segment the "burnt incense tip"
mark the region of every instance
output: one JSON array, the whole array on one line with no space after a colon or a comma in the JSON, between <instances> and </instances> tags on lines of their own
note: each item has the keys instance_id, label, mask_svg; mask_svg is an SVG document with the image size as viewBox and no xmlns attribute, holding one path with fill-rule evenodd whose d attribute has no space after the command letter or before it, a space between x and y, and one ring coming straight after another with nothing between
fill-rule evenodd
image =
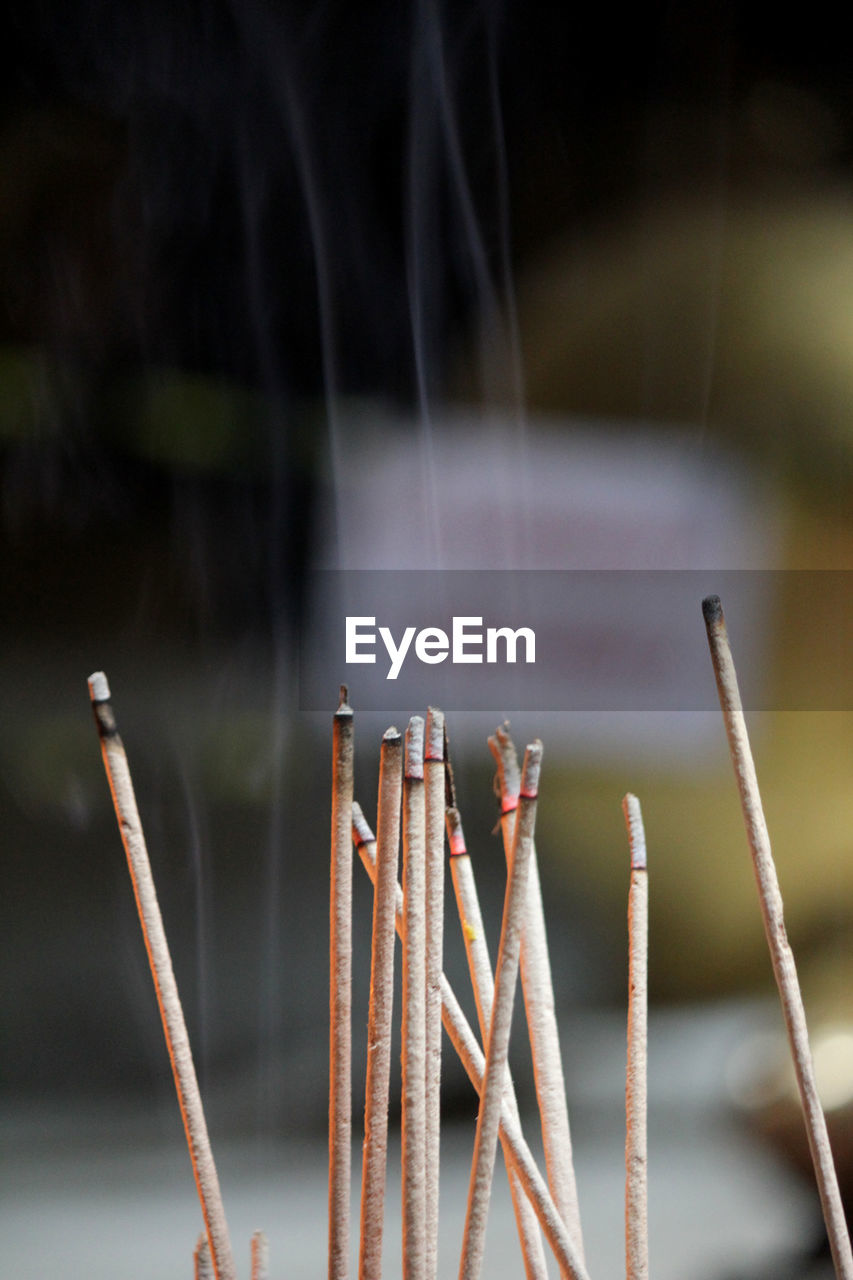
<instances>
[{"instance_id":1,"label":"burnt incense tip","mask_svg":"<svg viewBox=\"0 0 853 1280\"><path fill-rule=\"evenodd\" d=\"M352 807L352 825L353 841L357 847L374 842L375 838L372 831L365 818L362 810L358 802L353 802Z\"/></svg>"},{"instance_id":2,"label":"burnt incense tip","mask_svg":"<svg viewBox=\"0 0 853 1280\"><path fill-rule=\"evenodd\" d=\"M442 712L437 708L429 707L426 721L424 754L426 760L443 762L445 758L445 718Z\"/></svg>"},{"instance_id":3,"label":"burnt incense tip","mask_svg":"<svg viewBox=\"0 0 853 1280\"><path fill-rule=\"evenodd\" d=\"M628 832L631 870L647 870L647 856L645 836L640 803L637 797L628 792L622 799L622 806Z\"/></svg>"},{"instance_id":4,"label":"burnt incense tip","mask_svg":"<svg viewBox=\"0 0 853 1280\"><path fill-rule=\"evenodd\" d=\"M405 736L405 775L407 779L422 780L424 775L424 736L425 726L423 718L419 716L414 716L410 719Z\"/></svg>"},{"instance_id":5,"label":"burnt incense tip","mask_svg":"<svg viewBox=\"0 0 853 1280\"><path fill-rule=\"evenodd\" d=\"M455 782L454 778L450 752L449 738L445 721L443 737L444 741L445 783L445 803L446 809L455 808L457 803L456 798Z\"/></svg>"},{"instance_id":6,"label":"burnt incense tip","mask_svg":"<svg viewBox=\"0 0 853 1280\"><path fill-rule=\"evenodd\" d=\"M526 747L522 770L520 795L527 799L533 799L537 797L538 793L543 747L541 740L537 739Z\"/></svg>"},{"instance_id":7,"label":"burnt incense tip","mask_svg":"<svg viewBox=\"0 0 853 1280\"><path fill-rule=\"evenodd\" d=\"M723 613L721 601L719 595L709 595L702 600L702 610L706 628L723 621Z\"/></svg>"},{"instance_id":8,"label":"burnt incense tip","mask_svg":"<svg viewBox=\"0 0 853 1280\"><path fill-rule=\"evenodd\" d=\"M514 744L509 734L509 721L504 721L487 740L490 749L498 767L498 774L496 782L496 789L503 799L517 796L520 788L520 776L517 755Z\"/></svg>"},{"instance_id":9,"label":"burnt incense tip","mask_svg":"<svg viewBox=\"0 0 853 1280\"><path fill-rule=\"evenodd\" d=\"M103 702L110 701L111 695L107 678L105 672L99 671L92 674L88 680L88 685L92 702Z\"/></svg>"},{"instance_id":10,"label":"burnt incense tip","mask_svg":"<svg viewBox=\"0 0 853 1280\"><path fill-rule=\"evenodd\" d=\"M351 717L353 713L351 708L348 703L348 688L346 684L341 684L339 692L339 704L335 714L340 717L347 716Z\"/></svg>"},{"instance_id":11,"label":"burnt incense tip","mask_svg":"<svg viewBox=\"0 0 853 1280\"><path fill-rule=\"evenodd\" d=\"M402 739L400 732L395 726L390 726L385 732L383 736L383 743L386 743L390 745L395 745L400 743Z\"/></svg>"}]
</instances>

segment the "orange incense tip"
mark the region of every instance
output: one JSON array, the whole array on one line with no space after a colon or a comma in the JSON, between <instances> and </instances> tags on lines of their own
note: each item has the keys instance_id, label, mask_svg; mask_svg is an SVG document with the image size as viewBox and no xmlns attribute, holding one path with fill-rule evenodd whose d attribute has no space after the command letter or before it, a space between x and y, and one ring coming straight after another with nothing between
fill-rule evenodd
<instances>
[{"instance_id":1,"label":"orange incense tip","mask_svg":"<svg viewBox=\"0 0 853 1280\"><path fill-rule=\"evenodd\" d=\"M501 803L501 810L502 814L506 814L516 810L519 802L519 796L515 794L513 795L503 795Z\"/></svg>"}]
</instances>

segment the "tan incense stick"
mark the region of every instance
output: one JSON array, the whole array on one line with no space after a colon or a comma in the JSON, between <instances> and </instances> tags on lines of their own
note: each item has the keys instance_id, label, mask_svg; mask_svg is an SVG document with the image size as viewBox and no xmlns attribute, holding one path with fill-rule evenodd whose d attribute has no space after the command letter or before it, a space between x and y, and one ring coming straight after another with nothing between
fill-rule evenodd
<instances>
[{"instance_id":1,"label":"tan incense stick","mask_svg":"<svg viewBox=\"0 0 853 1280\"><path fill-rule=\"evenodd\" d=\"M425 1171L426 1155L426 1041L425 877L424 720L415 715L409 722L405 742L405 772L403 792L403 872L404 928L402 940L403 987L402 996L402 1088L401 1133L403 1234L403 1280L427 1280Z\"/></svg>"},{"instance_id":2,"label":"tan incense stick","mask_svg":"<svg viewBox=\"0 0 853 1280\"><path fill-rule=\"evenodd\" d=\"M214 1280L214 1272L206 1236L202 1233L199 1237L194 1253L194 1274L195 1280Z\"/></svg>"},{"instance_id":3,"label":"tan incense stick","mask_svg":"<svg viewBox=\"0 0 853 1280\"><path fill-rule=\"evenodd\" d=\"M441 994L440 981L443 963L444 866L445 756L445 719L440 709L429 707L427 715L424 746L426 861L426 951L426 1073L425 1077L426 1127L426 1268L428 1278L436 1276L439 1226L440 1087L441 1073Z\"/></svg>"},{"instance_id":4,"label":"tan incense stick","mask_svg":"<svg viewBox=\"0 0 853 1280\"><path fill-rule=\"evenodd\" d=\"M703 602L703 611L719 697L729 743L760 899L764 926L788 1034L793 1063L805 1117L807 1134L836 1274L842 1280L853 1280L853 1256L825 1122L816 1086L803 1003L792 952L785 931L782 900L765 819L721 603L718 596L708 596Z\"/></svg>"},{"instance_id":5,"label":"tan incense stick","mask_svg":"<svg viewBox=\"0 0 853 1280\"><path fill-rule=\"evenodd\" d=\"M351 817L353 797L353 713L347 702L347 686L341 686L340 703L333 722L333 761L332 784L330 936L330 1058L329 1115L329 1233L328 1270L330 1280L346 1280L349 1268L351 1145L351 987L352 945L352 870Z\"/></svg>"},{"instance_id":6,"label":"tan incense stick","mask_svg":"<svg viewBox=\"0 0 853 1280\"><path fill-rule=\"evenodd\" d=\"M267 1238L263 1231L255 1231L251 1239L251 1265L250 1280L269 1280L269 1250Z\"/></svg>"},{"instance_id":7,"label":"tan incense stick","mask_svg":"<svg viewBox=\"0 0 853 1280\"><path fill-rule=\"evenodd\" d=\"M553 1198L582 1257L584 1252L563 1069L541 889L534 844L531 856L521 952L521 979L532 1054L548 1180ZM501 823L505 852L509 859L515 825L520 781L516 751L506 727L500 727L487 741L498 766L502 814Z\"/></svg>"},{"instance_id":8,"label":"tan incense stick","mask_svg":"<svg viewBox=\"0 0 853 1280\"><path fill-rule=\"evenodd\" d=\"M219 1184L209 1139L188 1037L125 751L117 730L107 679L102 671L90 676L89 688L106 771L126 855L172 1068L191 1161L198 1191L216 1280L234 1280L234 1264Z\"/></svg>"},{"instance_id":9,"label":"tan incense stick","mask_svg":"<svg viewBox=\"0 0 853 1280\"><path fill-rule=\"evenodd\" d=\"M446 814L451 873L477 1009L481 1038L486 1040L493 999L493 977L471 859L467 850L459 809L448 807ZM538 1223L534 1212L521 1187L518 1176L512 1165L505 1133L501 1129L500 1138L507 1167L511 1194L527 1280L547 1280L547 1267ZM511 1079L508 1074L504 1098L514 1118L518 1122L518 1107Z\"/></svg>"},{"instance_id":10,"label":"tan incense stick","mask_svg":"<svg viewBox=\"0 0 853 1280\"><path fill-rule=\"evenodd\" d=\"M381 1276L386 1168L393 1001L393 973L398 859L402 781L402 739L399 731L392 727L384 735L381 751L377 828L378 834L373 916L362 1183L359 1276L361 1280L378 1280Z\"/></svg>"},{"instance_id":11,"label":"tan incense stick","mask_svg":"<svg viewBox=\"0 0 853 1280\"><path fill-rule=\"evenodd\" d=\"M500 943L495 975L494 996L485 1056L486 1062L479 1108L459 1275L461 1280L476 1280L481 1273L493 1171L501 1115L507 1056L527 894L528 874L534 830L542 745L538 741L526 748L519 812L509 865Z\"/></svg>"},{"instance_id":12,"label":"tan incense stick","mask_svg":"<svg viewBox=\"0 0 853 1280\"><path fill-rule=\"evenodd\" d=\"M631 867L628 914L629 940L629 984L626 1091L626 1280L648 1280L647 1111L648 905L648 886L646 845L640 804L635 796L627 793L622 802L629 838Z\"/></svg>"},{"instance_id":13,"label":"tan incense stick","mask_svg":"<svg viewBox=\"0 0 853 1280\"><path fill-rule=\"evenodd\" d=\"M554 1205L548 1188L523 1137L520 1127L505 1101L501 1117L501 1126L514 1167L561 1269L565 1269L573 1280L588 1280L588 1273ZM484 1055L446 976L441 974L442 1021L453 1046L476 1092L481 1094L485 1065ZM376 842L359 805L353 803L353 840L363 864L372 881L376 879ZM404 930L402 889L397 885L397 932L402 939Z\"/></svg>"}]
</instances>

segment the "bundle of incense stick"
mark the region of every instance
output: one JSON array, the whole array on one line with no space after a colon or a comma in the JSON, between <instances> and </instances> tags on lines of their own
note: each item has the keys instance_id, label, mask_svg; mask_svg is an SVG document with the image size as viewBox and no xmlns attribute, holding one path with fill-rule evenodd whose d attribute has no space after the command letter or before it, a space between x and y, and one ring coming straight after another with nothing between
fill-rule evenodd
<instances>
[{"instance_id":1,"label":"bundle of incense stick","mask_svg":"<svg viewBox=\"0 0 853 1280\"><path fill-rule=\"evenodd\" d=\"M493 972L450 765L444 718L436 708L411 719L404 738L392 727L382 739L375 837L353 796L354 720L344 686L334 720L330 940L329 1280L346 1280L349 1274L351 1105L352 843L374 884L371 974L360 1221L359 1280L380 1280L382 1260L393 1000L394 934L402 941L402 1255L404 1280L437 1280L441 1024L479 1096L465 1226L460 1248L459 1280L480 1277L497 1143L502 1144L525 1272L527 1280L548 1280L544 1237L564 1278L587 1279L534 837L542 751L539 741L528 745L520 768L505 725L488 742L497 763L507 875L497 960ZM236 1272L193 1062L126 755L117 731L106 676L97 672L89 680L90 694L155 986L205 1227L194 1254L196 1279L234 1280ZM721 604L716 596L702 602L715 674L751 850L770 952L782 1003L837 1280L853 1280L853 1256L817 1090L794 960L785 934L781 900ZM648 1280L647 1150L646 1146L648 905L646 842L639 801L630 793L622 799L631 856L628 903L629 979L626 1091L626 1279ZM543 1177L521 1132L518 1105L506 1058L519 969L531 1044L546 1171ZM445 830L453 885L474 993L481 1041L475 1036L441 968ZM251 1240L251 1280L268 1280L268 1248L262 1232ZM402 887L397 880L402 842Z\"/></svg>"}]
</instances>

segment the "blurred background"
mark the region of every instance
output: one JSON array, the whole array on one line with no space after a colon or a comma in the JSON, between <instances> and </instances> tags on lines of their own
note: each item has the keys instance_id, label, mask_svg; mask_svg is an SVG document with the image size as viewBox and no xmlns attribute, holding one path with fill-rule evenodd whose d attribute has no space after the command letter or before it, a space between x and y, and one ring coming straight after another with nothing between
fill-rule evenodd
<instances>
[{"instance_id":1,"label":"blurred background","mask_svg":"<svg viewBox=\"0 0 853 1280\"><path fill-rule=\"evenodd\" d=\"M297 650L323 633L312 568L694 569L700 584L686 643L705 647L698 600L722 570L756 570L756 595L728 625L760 682L750 728L848 1203L853 1202L853 1091L850 596L842 572L853 568L853 97L847 46L831 20L733 3L613 10L504 1L122 3L34 0L8 20L0 85L0 568L4 1203L1 1227L10 1275L187 1276L200 1219L129 885L88 706L86 676L105 669L130 758L243 1273L254 1226L270 1233L274 1275L318 1276L324 1264L329 736L340 673L329 669L329 715L300 711ZM613 1272L620 1264L627 850L619 801L628 788L642 797L654 877L652 893L652 1247L657 1274L725 1280L824 1276L820 1221L777 1036L781 1028L721 722L711 712L548 712L496 705L492 719L450 715L460 802L496 947L503 887L487 733L509 713L517 743L542 735L547 763L538 837L591 1273ZM474 1117L470 1087L447 1055L445 1273L454 1268ZM371 896L356 874L356 1117L360 1106ZM381 720L358 717L357 795L373 821ZM505 1193L496 1183L488 1275L519 1275ZM449 905L447 970L461 995L468 980ZM532 1094L521 1026L514 1066L529 1108ZM400 702L397 724L424 708Z\"/></svg>"}]
</instances>

